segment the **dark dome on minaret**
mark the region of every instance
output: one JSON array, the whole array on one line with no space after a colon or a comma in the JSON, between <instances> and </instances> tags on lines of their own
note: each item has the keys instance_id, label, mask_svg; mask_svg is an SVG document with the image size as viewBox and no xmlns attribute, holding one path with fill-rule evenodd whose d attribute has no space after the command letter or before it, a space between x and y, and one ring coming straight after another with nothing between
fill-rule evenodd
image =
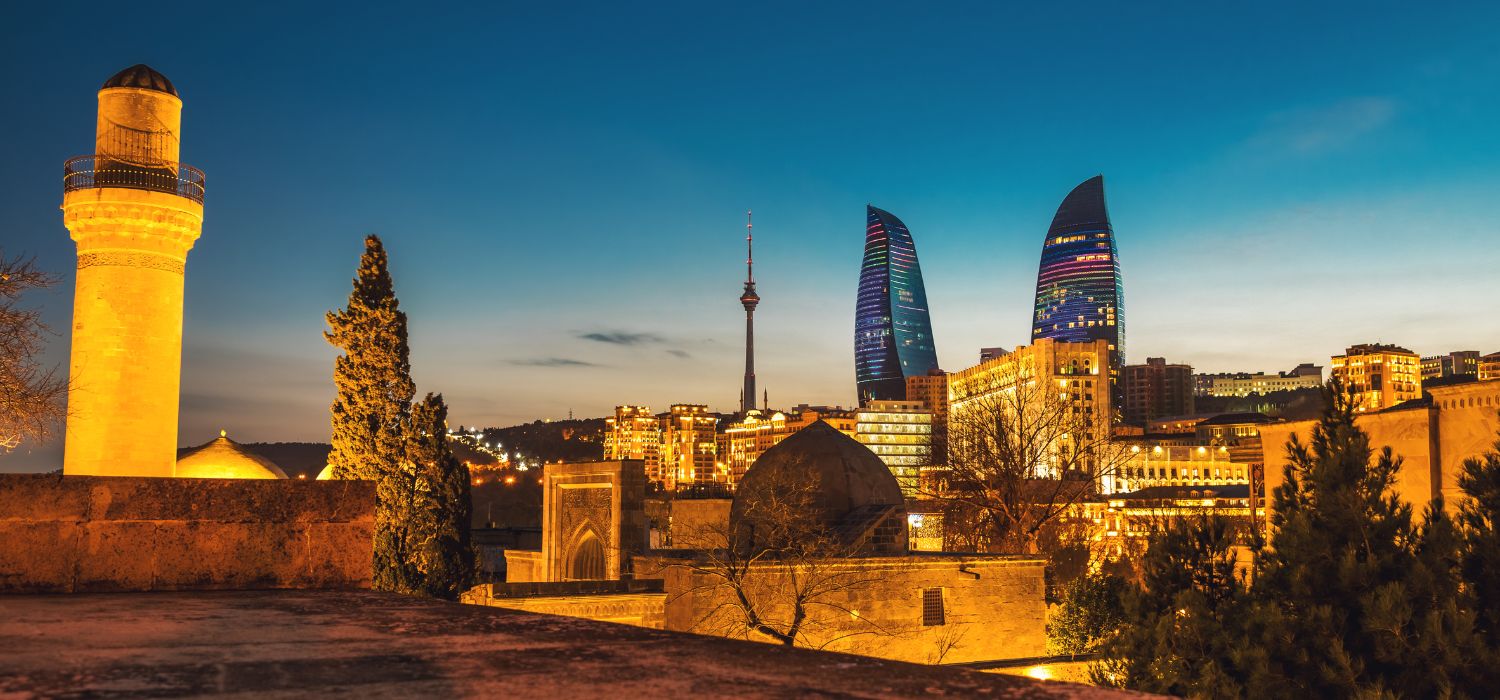
<instances>
[{"instance_id":1,"label":"dark dome on minaret","mask_svg":"<svg viewBox=\"0 0 1500 700\"><path fill-rule=\"evenodd\" d=\"M175 96L179 96L171 81L159 72L144 64L136 64L117 73L104 83L101 89L126 87L153 90L166 93Z\"/></svg>"}]
</instances>

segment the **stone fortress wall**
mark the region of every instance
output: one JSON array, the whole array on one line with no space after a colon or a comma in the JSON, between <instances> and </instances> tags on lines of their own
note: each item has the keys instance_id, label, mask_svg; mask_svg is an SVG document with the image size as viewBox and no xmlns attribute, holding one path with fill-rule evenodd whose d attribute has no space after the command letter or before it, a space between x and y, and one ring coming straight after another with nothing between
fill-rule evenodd
<instances>
[{"instance_id":1,"label":"stone fortress wall","mask_svg":"<svg viewBox=\"0 0 1500 700\"><path fill-rule=\"evenodd\" d=\"M234 589L370 589L375 496L373 481L286 481L0 474L0 593L142 591Z\"/></svg>"}]
</instances>

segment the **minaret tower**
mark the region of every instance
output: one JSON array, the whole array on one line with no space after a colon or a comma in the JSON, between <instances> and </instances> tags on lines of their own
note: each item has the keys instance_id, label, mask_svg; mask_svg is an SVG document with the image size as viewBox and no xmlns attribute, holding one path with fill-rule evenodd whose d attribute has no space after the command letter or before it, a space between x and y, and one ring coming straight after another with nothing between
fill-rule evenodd
<instances>
[{"instance_id":1,"label":"minaret tower","mask_svg":"<svg viewBox=\"0 0 1500 700\"><path fill-rule=\"evenodd\" d=\"M753 212L747 211L747 277L740 300L746 312L746 360L741 410L747 413L755 408L756 382L754 368L753 318L754 311L761 298L757 295L753 272L753 225L752 218Z\"/></svg>"},{"instance_id":2,"label":"minaret tower","mask_svg":"<svg viewBox=\"0 0 1500 700\"><path fill-rule=\"evenodd\" d=\"M204 173L179 162L182 102L170 80L146 65L135 65L111 77L98 92L95 153L65 162L63 216L78 252L63 473L70 475L173 476L176 457L183 321L184 269L187 254L202 231Z\"/></svg>"}]
</instances>

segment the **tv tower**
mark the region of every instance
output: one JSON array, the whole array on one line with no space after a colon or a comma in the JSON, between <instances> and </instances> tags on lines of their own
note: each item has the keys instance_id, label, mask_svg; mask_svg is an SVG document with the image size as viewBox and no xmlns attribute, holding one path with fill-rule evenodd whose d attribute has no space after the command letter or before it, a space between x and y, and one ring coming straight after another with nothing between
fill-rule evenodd
<instances>
[{"instance_id":1,"label":"tv tower","mask_svg":"<svg viewBox=\"0 0 1500 700\"><path fill-rule=\"evenodd\" d=\"M746 352L744 382L742 394L741 410L747 413L755 407L756 382L754 368L753 313L760 300L753 276L753 211L747 211L747 277L740 300L746 312Z\"/></svg>"}]
</instances>

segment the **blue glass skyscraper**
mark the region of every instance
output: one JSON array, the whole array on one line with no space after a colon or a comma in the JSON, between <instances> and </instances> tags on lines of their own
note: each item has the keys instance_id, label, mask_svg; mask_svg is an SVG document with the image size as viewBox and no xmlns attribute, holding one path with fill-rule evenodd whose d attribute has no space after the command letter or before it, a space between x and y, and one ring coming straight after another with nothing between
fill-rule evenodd
<instances>
[{"instance_id":1,"label":"blue glass skyscraper","mask_svg":"<svg viewBox=\"0 0 1500 700\"><path fill-rule=\"evenodd\" d=\"M872 400L900 400L906 398L905 380L907 376L924 375L938 366L924 285L913 239L905 224L892 214L868 205L865 249L857 299L854 342L857 387L861 405Z\"/></svg>"},{"instance_id":2,"label":"blue glass skyscraper","mask_svg":"<svg viewBox=\"0 0 1500 700\"><path fill-rule=\"evenodd\" d=\"M1103 179L1100 174L1083 182L1073 189L1059 206L1044 243L1037 280L1032 338L1076 342L1107 339L1110 345L1111 376L1115 384L1125 356L1125 327L1122 278L1115 241L1105 202Z\"/></svg>"}]
</instances>

